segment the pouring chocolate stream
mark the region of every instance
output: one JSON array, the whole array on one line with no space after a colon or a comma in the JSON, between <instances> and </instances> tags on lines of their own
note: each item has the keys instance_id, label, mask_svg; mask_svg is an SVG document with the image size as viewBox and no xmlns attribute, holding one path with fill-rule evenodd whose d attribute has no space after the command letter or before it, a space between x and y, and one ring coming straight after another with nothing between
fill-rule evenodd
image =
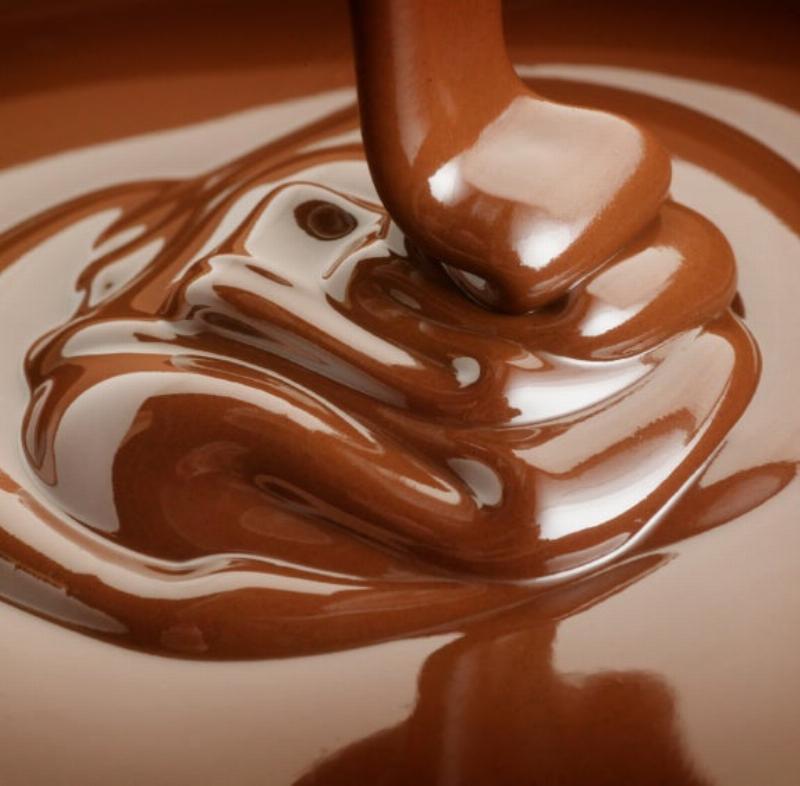
<instances>
[{"instance_id":1,"label":"pouring chocolate stream","mask_svg":"<svg viewBox=\"0 0 800 786\"><path fill-rule=\"evenodd\" d=\"M406 234L426 252L446 263L456 281L477 299L503 311L522 312L550 304L603 265L655 217L670 187L669 155L647 130L610 113L553 103L535 94L518 78L505 51L500 0L408 0L355 0L351 3L363 136L372 177L384 205Z\"/></svg>"},{"instance_id":2,"label":"pouring chocolate stream","mask_svg":"<svg viewBox=\"0 0 800 786\"><path fill-rule=\"evenodd\" d=\"M667 156L647 132L610 114L560 106L529 94L507 65L496 4L471 3L472 17L453 19L449 3L377 3L354 4L364 134L376 195L358 143L340 141L358 127L355 109L344 110L194 179L121 185L66 203L3 237L2 259L11 261L88 220L98 221L95 252L77 283L82 299L71 318L43 336L29 351L25 369L32 397L22 433L26 456L48 499L65 517L40 523L53 531L33 546L31 533L3 531L5 557L119 626L71 625L148 650L199 657L262 657L328 650L450 626L479 613L534 600L549 587L631 554L690 485L744 409L756 385L759 361L751 337L728 308L735 293L735 264L725 237L701 215L663 198L670 178ZM544 248L569 235L562 250L535 266L518 249ZM466 44L443 54L431 37L451 28ZM518 316L485 309L455 288L441 266L477 299ZM485 73L470 61L481 46L496 54ZM84 461L87 434L92 434L92 461ZM55 617L44 601L33 610ZM471 74L466 92L458 75Z\"/></svg>"}]
</instances>

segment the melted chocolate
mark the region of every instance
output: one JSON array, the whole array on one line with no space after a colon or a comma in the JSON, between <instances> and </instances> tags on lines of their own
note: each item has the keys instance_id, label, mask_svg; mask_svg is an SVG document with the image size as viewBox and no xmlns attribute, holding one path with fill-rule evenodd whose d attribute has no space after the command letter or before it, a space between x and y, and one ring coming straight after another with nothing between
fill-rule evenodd
<instances>
[{"instance_id":1,"label":"melted chocolate","mask_svg":"<svg viewBox=\"0 0 800 786\"><path fill-rule=\"evenodd\" d=\"M656 667L633 669L621 652L574 679L562 658L576 624L612 613L615 637L662 614L667 636L693 652L692 636L708 637L692 668L714 680L742 673L714 647L716 609L705 573L727 553L717 586L732 587L763 557L725 550L725 540L685 539L730 522L731 538L763 510L777 537L772 565L792 546L786 526L796 484L796 418L786 406L782 367L799 326L793 312L791 243L800 231L796 170L772 150L724 122L638 90L593 85L590 77L549 79L545 68L528 90L513 82L451 147L429 135L416 169L387 141L406 116L374 96L364 123L377 197L359 144L357 111L342 97L302 118L295 107L273 126L272 141L239 158L225 154L179 178L167 164L152 175L111 177L105 187L65 201L54 186L46 199L58 205L10 228L0 239L0 341L11 370L25 368L27 387L5 373L12 442L21 431L23 452L0 451L0 592L9 603L83 633L150 652L205 659L256 658L330 652L323 658L256 664L218 664L201 679L191 663L160 661L61 633L60 648L98 657L98 682L121 668L133 683L156 667L177 686L224 684L225 703L242 711L233 725L245 730L247 699L230 680L252 667L273 693L292 668L343 680L365 650L331 651L389 640L371 664L414 642L438 642L422 667L415 709L342 741L299 727L284 757L269 745L274 783L431 782L515 784L534 776L545 782L610 782L720 783L711 749L685 746L687 697ZM568 106L563 121L590 119L643 140L646 151L610 196L593 201L591 231L533 274L508 250L508 220L490 221L495 198L483 192L445 206L430 199L421 213L415 190L451 160L470 158L482 135L518 98L532 109ZM377 3L362 9L361 95L370 89L369 44L398 31ZM396 79L400 48L378 47L387 97L416 83ZM501 206L541 237L540 201L519 204L516 190ZM737 287L731 243L742 268L741 300L764 360L743 323L729 309ZM653 133L675 157L674 198L664 199L664 162ZM767 588L748 585L747 625L755 625ZM481 33L498 47L499 20L488 4L474 6L488 17ZM666 603L686 586L697 612L672 613ZM171 782L201 782L212 770L185 764ZM755 233L777 272L766 277L750 239ZM603 652L605 636L597 629L574 652ZM479 231L466 239L456 231L479 205ZM463 296L451 279L480 299L521 315L492 312ZM778 741L791 716L776 708L770 728ZM437 51L423 47L414 68L436 68ZM785 440L769 433L776 407L785 414ZM791 782L799 763L788 754L775 769ZM342 706L334 701L319 713L331 731ZM239 751L252 782L261 753ZM624 604L660 585L649 608ZM426 98L439 128L447 100ZM101 777L105 764L94 761L76 781ZM260 709L258 726L294 711ZM785 695L797 695L797 681L778 669ZM439 13L445 6L409 3L409 13ZM211 730L208 750L234 750ZM28 771L11 783L53 782ZM320 750L342 747L310 771Z\"/></svg>"},{"instance_id":2,"label":"melted chocolate","mask_svg":"<svg viewBox=\"0 0 800 786\"><path fill-rule=\"evenodd\" d=\"M29 464L60 509L82 524L72 534L106 563L114 552L82 534L86 527L120 546L127 569L145 570L148 556L174 562L150 577L146 594L102 585L43 554L36 560L17 552L14 561L69 588L70 595L120 622L130 643L152 649L228 657L294 654L411 633L536 596L541 578L559 582L629 552L689 483L742 411L756 382L757 364L752 342L727 307L735 291L731 248L717 230L697 214L670 202L652 227L612 264L585 279L554 307L519 317L501 316L469 302L431 265L406 258L401 238L374 197L357 146L329 146L303 153L312 141L355 126L351 110L194 180L114 187L57 208L10 239L11 247L96 216L121 215L97 234L97 252L78 280L81 302L71 319L36 343L25 363L32 398L22 427ZM209 574L237 576L202 605ZM189 626L203 644L187 644L172 631ZM186 598L173 593L176 572L193 588ZM483 578L533 580L530 584L485 584ZM341 618L342 604L364 610ZM81 460L91 433L92 460Z\"/></svg>"},{"instance_id":3,"label":"melted chocolate","mask_svg":"<svg viewBox=\"0 0 800 786\"><path fill-rule=\"evenodd\" d=\"M505 51L499 0L471 0L467 4L440 0L353 0L353 12L363 135L374 181L381 199L401 228L427 252L447 264L457 282L478 299L505 310L523 312L566 296L576 284L600 269L632 237L652 221L669 187L670 158L646 129L607 113L555 103L534 94L517 76Z\"/></svg>"}]
</instances>

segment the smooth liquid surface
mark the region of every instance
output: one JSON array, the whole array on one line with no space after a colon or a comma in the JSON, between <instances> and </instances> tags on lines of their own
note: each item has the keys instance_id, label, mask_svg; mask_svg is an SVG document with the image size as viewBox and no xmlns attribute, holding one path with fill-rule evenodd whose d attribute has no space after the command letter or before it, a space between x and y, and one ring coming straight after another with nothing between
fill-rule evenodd
<instances>
[{"instance_id":1,"label":"smooth liquid surface","mask_svg":"<svg viewBox=\"0 0 800 786\"><path fill-rule=\"evenodd\" d=\"M654 219L670 185L670 164L666 151L649 131L617 115L551 101L536 94L516 76L507 54L502 25L501 4L496 0L470 0L466 2L378 0L374 2L351 2L363 138L373 181L391 216L418 247L442 263L456 282L475 299L497 310L520 313L550 305L594 274Z\"/></svg>"},{"instance_id":2,"label":"smooth liquid surface","mask_svg":"<svg viewBox=\"0 0 800 786\"><path fill-rule=\"evenodd\" d=\"M553 586L632 554L657 530L663 541L682 537L680 523L660 522L690 486L751 398L758 377L758 350L729 309L736 287L734 258L724 235L699 214L669 200L653 218L670 174L664 152L655 140L617 116L542 100L519 85L503 96L503 73L486 75L502 99L475 142L455 139L460 179L483 179L484 196L450 203L431 225L409 218L414 243L440 238L437 224L502 245L509 209L531 245L543 246L567 214L590 221L542 278L513 290L526 302L533 291L546 299L537 311L513 317L485 310L460 294L435 261L421 258L393 222L408 218L390 189L414 195L421 165L423 189L437 135L449 127L447 117L431 117L416 160L384 163L410 120L378 100L372 84L400 66L379 63L377 55L394 46L399 60L415 53L415 40L441 39L453 17L451 4L354 6L368 157L391 215L374 193L357 143L341 142L355 128L355 112L340 111L194 179L120 184L62 205L6 235L8 260L60 240L80 224L98 225L93 252L76 282L81 302L69 320L40 338L25 356L30 399L22 425L24 454L50 501L82 527L52 523L59 536L35 557L25 540L8 538L7 557L24 570L23 597L33 576L45 577L91 612L82 630L158 653L211 657L262 657L323 651L453 626L474 615L537 600ZM447 85L452 64L425 59L415 65L419 85L397 104L412 103L416 120L429 108L462 102L467 116L486 104L486 89L422 95L422 84ZM451 33L459 49L480 48L507 69L496 3L477 2L470 16L492 34L472 42L472 25ZM521 267L479 250L478 258L519 280ZM493 204L491 193L525 194L533 201ZM90 553L106 578L83 570ZM66 562L59 556L62 540L78 552ZM446 268L460 253L445 243ZM470 74L469 64L456 64L458 79ZM35 611L59 619L44 602ZM508 166L494 165L501 148Z\"/></svg>"},{"instance_id":3,"label":"smooth liquid surface","mask_svg":"<svg viewBox=\"0 0 800 786\"><path fill-rule=\"evenodd\" d=\"M585 761L598 766L601 761L598 757L604 752L608 754L614 739L631 737L617 726L605 733L597 722L607 712L611 716L623 715L635 726L662 730L646 736L636 747L642 750L641 758L629 761L633 767L659 766L672 774L673 782L702 782L703 775L692 765L687 763L686 754L674 740L673 733L679 718L670 707L669 691L648 678L632 678L627 682L631 687L617 690L604 688L602 679L597 689L576 693L574 688L554 688L560 684L553 672L553 635L556 627L569 629L565 621L575 615L591 618L591 613L587 611L593 603L628 587L622 594L629 598L637 585L636 579L642 579L642 586L654 580L659 574L669 576L684 575L692 575L693 565L699 572L701 563L708 562L707 557L693 561L690 554L703 552L698 544L695 552L691 548L676 561L676 567L672 567L663 559L649 557L627 563L600 577L572 586L576 587L565 595L551 594L548 599L554 606L541 602L512 613L511 617L496 618L491 622L473 624L463 643L441 649L441 656L431 659L430 666L424 671L420 687L422 698L417 710L410 718L398 740L398 734L384 735L370 744L361 745L323 767L317 777L333 783L337 777L342 782L348 767L357 766L357 771L366 772L370 761L383 762L395 755L404 761L409 760L408 751L414 750L413 761L429 779L441 778L429 769L435 761L441 761L441 748L445 741L436 742L437 736L423 733L435 723L441 724L442 714L453 698L453 687L447 688L465 668L458 664L474 662L480 652L486 653L481 656L492 673L519 672L512 664L514 657L513 653L519 647L520 655L527 663L534 654L542 659L542 670L533 668L531 673L539 675L525 688L518 682L501 681L475 694L478 708L476 717L486 717L487 708L502 702L505 696L504 691L515 689L528 696L541 696L542 685L553 679L552 708L546 711L548 705L539 701L533 703L545 717L552 717L556 709L562 713L567 728L574 731L576 743L569 743L570 735L564 734L559 737L561 746L559 756L554 756L552 767L563 777L572 778L566 782L580 782L580 771L565 775L563 768L571 752L574 759L574 745L581 741L579 748L585 755ZM762 440L758 462L752 460L753 451L738 451L731 449L722 453L717 460L722 468L714 480L714 467L709 471L710 481L702 483L690 508L684 508L680 516L675 517L682 523L690 522L689 531L719 524L768 499L779 499L792 491L794 480L794 460L789 453L774 444L770 449L769 440ZM342 218L342 214L326 207L319 213L319 202L332 202L329 194L320 195L312 188L313 193L303 193L302 198L290 203L287 213L291 220L285 223L302 231L304 236L320 244L335 244L347 236L322 238L311 235L335 236L351 226L351 222ZM593 99L601 106L608 105L617 111L626 111L634 115L637 106L641 115L636 119L656 125L660 116L658 103L647 100L641 96L631 98L599 89L544 82L537 84L539 90L562 100L590 103ZM777 340L769 341L771 320L775 317L759 307L759 303L772 303L774 299L771 294L763 301L756 295L754 286L749 297L745 279L742 289L748 316L748 323L754 331L765 356L765 373L756 399L738 428L757 430L758 424L758 406L765 384L770 385L766 390L767 400L773 401L777 387L771 385L770 367L768 345L775 347L776 354L780 345ZM466 756L468 750L472 759L462 758L461 763L465 770L480 774L488 762L499 757L498 741L488 739L478 745L480 735L469 731L469 712L462 712L464 745L460 748ZM716 208L711 202L699 204L704 191L698 184L698 176L691 178L692 168L681 166L676 171L686 175L683 185L686 191L675 195L687 201L695 194L693 208L712 216L730 238L732 221L725 221L725 201L719 206L719 192L714 192ZM759 172L763 172L765 167L780 170L779 166L765 151L752 167L752 175L717 159L717 168L712 170L741 189L759 189ZM712 151L694 151L693 158L680 144L682 136L679 131L671 134L662 127L659 131L673 150L683 151L687 159L711 167L707 159L715 160ZM781 215L784 225L791 222L790 200L780 198L780 192L776 195L774 191L776 179L772 178L769 186L765 186L759 193L768 197L775 215ZM693 131L704 130L712 137L720 131L713 123L702 123L695 117L684 114L677 115L684 128L692 127ZM182 647L191 655L191 647L203 644L190 629L172 639L175 649ZM522 714L518 731L508 728L509 738L513 740L536 726L536 717ZM737 145L738 138L735 133L728 133L727 138L731 153L729 161L734 162L741 155L741 146ZM520 768L516 773L529 771L532 763L523 756L511 757L511 766ZM779 232L775 232L775 259L786 253L782 244L787 241ZM728 207L737 214L737 220L741 221L740 211L747 203L738 202L731 196ZM569 713L564 709L576 700L570 696L587 696L591 694L600 698L582 700ZM733 231L734 247L747 249L747 239ZM634 723L639 711L642 718L660 717L660 721ZM784 168L784 183L792 184L790 170ZM775 228L768 219L762 218L765 232ZM484 499L491 490L491 484L482 484ZM303 230L300 224L317 228L310 235ZM758 221L761 214L756 211L749 216L752 222ZM616 620L619 627L625 628L624 616ZM614 605L608 600L599 606L610 608ZM459 755L448 754L451 760L459 761ZM313 668L321 667L321 661L315 659ZM662 597L669 597L674 590L666 590ZM736 429L731 438L735 449ZM786 683L783 690L791 690L791 683ZM669 533L669 528L663 527L658 532ZM354 117L350 115L350 127L354 126ZM317 215L316 222L308 219L313 215ZM329 553L322 558L334 559ZM674 619L672 625L679 626L678 620ZM636 776L645 770L634 770ZM317 212L306 206L315 205ZM767 592L768 587L762 587L761 593ZM754 592L752 584L748 584L750 592ZM129 341L127 334L123 334L124 341ZM414 739L426 741L413 744ZM18 509L14 508L16 516L20 516ZM333 181L328 173L329 186ZM582 724L589 724L589 728L582 728ZM546 679L543 674L554 674ZM538 755L539 766L544 766ZM473 678L485 683L479 676ZM352 216L355 207L348 211ZM699 603L703 605L702 592ZM516 772L512 769L509 779ZM231 537L231 533L225 533L225 537ZM335 559L343 559L339 553ZM739 573L745 573L743 565ZM747 276L746 268L741 275ZM513 751L516 746L509 742ZM20 318L14 324L22 323ZM191 533L197 539L198 533ZM100 626L96 619L93 624ZM652 580L642 578L652 576ZM229 549L228 543L222 545ZM98 229L91 230L99 234ZM695 668L704 668L696 664ZM425 570L430 571L429 564Z\"/></svg>"}]
</instances>

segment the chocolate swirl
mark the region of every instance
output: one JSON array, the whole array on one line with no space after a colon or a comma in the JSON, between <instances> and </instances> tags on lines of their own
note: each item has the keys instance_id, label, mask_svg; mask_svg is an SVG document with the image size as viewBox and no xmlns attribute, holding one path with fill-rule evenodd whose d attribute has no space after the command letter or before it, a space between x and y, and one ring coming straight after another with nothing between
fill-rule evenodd
<instances>
[{"instance_id":1,"label":"chocolate swirl","mask_svg":"<svg viewBox=\"0 0 800 786\"><path fill-rule=\"evenodd\" d=\"M203 657L261 657L320 651L425 631L529 599L557 581L595 569L633 549L706 462L746 405L758 374L753 340L728 308L735 291L735 266L726 240L707 220L669 201L652 224L606 266L577 283L558 302L523 317L491 313L463 296L440 267L408 246L373 191L360 144L336 141L355 132L357 113L350 108L194 180L132 183L89 195L47 213L24 230L39 238L91 217L104 225L78 284L81 302L70 320L41 338L28 354L26 370L31 397L22 435L28 460L50 498L78 524L50 520L81 554L35 552L4 536L3 551L33 576L43 577L115 624L80 625L97 635L155 651Z\"/></svg>"}]
</instances>

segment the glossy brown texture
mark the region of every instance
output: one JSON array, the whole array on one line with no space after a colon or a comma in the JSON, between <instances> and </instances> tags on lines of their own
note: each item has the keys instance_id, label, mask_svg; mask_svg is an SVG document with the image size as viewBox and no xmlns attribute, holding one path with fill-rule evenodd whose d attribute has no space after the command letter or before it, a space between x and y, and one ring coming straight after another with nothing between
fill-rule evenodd
<instances>
[{"instance_id":1,"label":"glossy brown texture","mask_svg":"<svg viewBox=\"0 0 800 786\"><path fill-rule=\"evenodd\" d=\"M684 786L700 786L707 783L683 752L674 730L674 710L668 690L648 674L609 672L578 682L557 674L551 660L558 619L575 609L598 602L605 592L615 592L658 566L658 558L641 558L608 573L605 577L574 586L540 611L529 606L526 614L500 615L489 624L475 625L464 636L437 651L426 663L419 680L419 699L409 719L335 754L298 782L298 786L367 783L395 784L452 782L452 771L465 773L460 783L512 785L523 783L610 786L621 783L659 783ZM455 764L449 750L456 736L462 754ZM444 727L439 720L455 705L458 714ZM465 672L470 675L469 690L463 682Z\"/></svg>"},{"instance_id":2,"label":"glossy brown texture","mask_svg":"<svg viewBox=\"0 0 800 786\"><path fill-rule=\"evenodd\" d=\"M554 103L534 94L517 76L506 53L499 0L354 0L352 7L362 127L371 173L380 197L399 226L427 253L447 264L457 282L478 299L500 309L521 313L553 302L598 269L654 217L669 187L670 169L667 152L647 130L608 113Z\"/></svg>"},{"instance_id":3,"label":"glossy brown texture","mask_svg":"<svg viewBox=\"0 0 800 786\"><path fill-rule=\"evenodd\" d=\"M541 578L562 581L630 551L707 459L748 402L758 373L754 346L726 307L734 294L734 266L729 247L719 231L692 211L669 203L648 233L613 265L584 280L560 306L519 318L492 314L464 298L435 267L409 260L381 205L363 196L371 190L355 146L300 153L310 142L354 126L354 113L344 112L196 180L117 186L58 208L8 237L10 253L61 228L114 210L120 214L97 238L110 252L97 254L78 280L81 303L71 319L36 343L25 362L32 399L22 428L28 462L61 510L119 546L132 566L148 557L178 562L138 594L102 586L43 555L40 562L17 553L16 561L69 587L70 596L120 622L127 642L154 650L221 657L260 657L330 649L421 631L536 596ZM193 571L244 576L203 602L203 580L187 598L173 595L170 573L185 573L184 560L195 560ZM133 277L116 278L131 259L140 259ZM533 584L485 583L484 578L533 580ZM337 185L337 171L356 186L356 194ZM81 461L90 433L94 460ZM105 561L111 553L85 541Z\"/></svg>"},{"instance_id":4,"label":"glossy brown texture","mask_svg":"<svg viewBox=\"0 0 800 786\"><path fill-rule=\"evenodd\" d=\"M547 309L519 318L492 313L466 300L432 262L410 253L371 189L349 96L297 105L248 130L246 117L227 119L225 145L209 126L184 137L118 141L114 160L99 146L86 154L79 198L62 182L70 157L0 174L17 201L37 193L42 206L63 203L34 217L9 203L0 274L0 346L6 439L0 452L1 593L9 603L81 632L146 650L201 659L328 653L311 658L219 663L161 659L90 640L3 606L6 723L0 760L7 783L276 783L543 783L793 784L800 769L792 739L799 688L792 658L798 635L792 517L797 505L797 441L792 354L800 328L795 311L798 177L785 149L744 133L763 114L770 128L792 128L797 115L772 115L753 97L724 94L727 115L715 113L716 88L688 81L653 96L642 72L569 74L534 73L533 90L551 100L626 115L655 132L675 157L674 197L622 254ZM728 240L739 258L743 310L763 356L763 373L749 405L758 366L753 340L727 308L737 284ZM230 89L191 101L223 109L248 74L217 76ZM291 92L298 83L264 66L260 78ZM156 123L157 109L124 119L130 132ZM105 97L132 95L122 79L97 89ZM587 510L598 526L569 533L569 521L587 522ZM702 720L698 707L714 707L714 721ZM85 141L104 138L87 122ZM734 749L726 739L747 726Z\"/></svg>"},{"instance_id":5,"label":"glossy brown texture","mask_svg":"<svg viewBox=\"0 0 800 786\"><path fill-rule=\"evenodd\" d=\"M547 308L515 317L489 312L459 294L434 262L407 258L404 241L371 190L357 145L326 145L326 139L354 128L354 112L341 111L192 180L122 184L66 204L7 235L8 256L64 227L113 211L120 215L97 236L98 250L77 281L82 300L72 318L37 342L25 360L31 400L22 428L27 461L62 512L121 547L131 570L149 558L173 561L150 576L146 593L97 584L44 553L39 561L17 552L14 561L67 587L72 597L121 623L115 638L155 651L219 657L263 657L341 648L453 624L471 615L515 604L631 551L682 493L741 413L755 386L759 364L751 339L727 308L735 293L735 266L729 245L712 223L672 202L606 266L581 270L578 282L563 274ZM548 180L556 183L576 153L584 171L593 169L584 124L629 128L603 112L565 108L549 132L548 148L577 132L569 156L552 159ZM355 7L358 35L384 52L384 15L422 5ZM420 39L441 38L453 8L434 2L422 16L397 23ZM617 194L626 215L642 188L660 204L663 184L644 165L637 188ZM474 29L500 33L498 7L477 3L462 36ZM535 141L554 104L527 97L525 128ZM443 88L468 65L422 61L419 68ZM187 597L170 589L188 559L195 579ZM441 217L459 233L475 226L452 204ZM501 38L459 46L505 58ZM607 175L626 154L611 145L594 176ZM204 602L208 573L237 576ZM603 237L631 229L603 208ZM586 263L581 248L606 242L590 233L564 258ZM362 88L366 117L383 117L383 104ZM468 97L480 105L495 78L483 86L469 82ZM412 96L423 110L452 103L434 96ZM503 190L513 175L493 166L491 183ZM107 562L112 552L86 539L85 548ZM393 122L376 137L391 151ZM91 433L93 461L81 460ZM446 118L432 117L432 130L446 127ZM365 72L383 73L367 56ZM514 153L513 138L497 142Z\"/></svg>"}]
</instances>

